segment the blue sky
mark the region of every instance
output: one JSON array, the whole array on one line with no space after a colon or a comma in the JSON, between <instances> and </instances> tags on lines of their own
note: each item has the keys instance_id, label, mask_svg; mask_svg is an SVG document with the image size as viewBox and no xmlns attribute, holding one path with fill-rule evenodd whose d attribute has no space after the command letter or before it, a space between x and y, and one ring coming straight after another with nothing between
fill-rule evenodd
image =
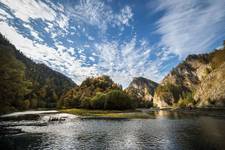
<instances>
[{"instance_id":1,"label":"blue sky","mask_svg":"<svg viewBox=\"0 0 225 150\"><path fill-rule=\"evenodd\" d=\"M56 70L66 75L79 84L88 76L109 75L116 82L122 84L125 88L134 77L141 76L160 82L166 74L189 54L205 53L220 46L225 38L225 0L136 0L68 0L0 0L0 32L4 35L22 52L30 58L39 63L43 63Z\"/></svg>"}]
</instances>

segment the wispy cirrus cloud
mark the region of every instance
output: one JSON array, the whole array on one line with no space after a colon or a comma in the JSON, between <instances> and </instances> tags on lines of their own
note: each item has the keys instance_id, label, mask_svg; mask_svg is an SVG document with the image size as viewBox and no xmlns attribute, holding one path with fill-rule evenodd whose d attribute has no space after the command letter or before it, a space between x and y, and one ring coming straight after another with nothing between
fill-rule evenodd
<instances>
[{"instance_id":1,"label":"wispy cirrus cloud","mask_svg":"<svg viewBox=\"0 0 225 150\"><path fill-rule=\"evenodd\" d=\"M94 37L90 35L86 29L86 25L94 26L98 28L97 32L107 31L108 27L123 26L128 26L133 14L131 8L127 5L116 13L115 14L110 6L106 5L103 1L97 1L81 0L75 5L71 6L67 4L54 3L47 0L32 1L24 0L13 1L9 0L0 0L0 12L1 16L0 25L0 31L23 53L30 58L39 63L44 63L54 69L65 74L73 79L78 84L82 82L87 76L94 76L106 73L101 71L100 62L98 62L100 56L96 55L97 51L92 54L90 50L90 43L84 44L72 45L78 43L68 35L78 39L85 37L90 41L97 43L102 40L106 40L105 37L99 41L96 41ZM65 44L64 38L65 40L70 44ZM19 18L20 22L16 22ZM71 21L73 25L69 25Z\"/></svg>"},{"instance_id":2,"label":"wispy cirrus cloud","mask_svg":"<svg viewBox=\"0 0 225 150\"><path fill-rule=\"evenodd\" d=\"M100 30L105 31L107 30L108 26L115 26L119 27L124 26L129 26L130 21L132 18L133 14L132 9L128 6L126 6L119 11L119 13L115 13L110 6L106 5L103 1L98 0L94 1L90 0L81 0L77 5L73 6L68 6L67 8L67 12L75 19L84 23L91 25L97 26Z\"/></svg>"},{"instance_id":3,"label":"wispy cirrus cloud","mask_svg":"<svg viewBox=\"0 0 225 150\"><path fill-rule=\"evenodd\" d=\"M29 18L38 19L38 18L50 21L52 21L55 19L56 15L55 11L49 7L48 6L47 4L42 2L43 1L30 1L26 0L22 1L21 0L17 1L7 0L1 0L1 3L9 7L15 15L18 19L19 18L25 22L29 22Z\"/></svg>"},{"instance_id":4,"label":"wispy cirrus cloud","mask_svg":"<svg viewBox=\"0 0 225 150\"><path fill-rule=\"evenodd\" d=\"M203 2L194 0L184 1L175 0L171 1L167 0L164 1L160 0L154 2L154 13L161 13L156 15L159 19L148 20L149 16L144 14L145 7L137 9L135 3L139 3L138 7L142 7L142 3L138 1L126 2L108 1L98 0L94 1L90 0L64 1L36 0L31 1L27 0L0 0L0 32L6 36L15 46L27 56L39 63L43 63L73 79L76 83L80 84L86 77L106 74L111 76L116 82L121 83L125 88L134 76L142 76L159 82L167 72L179 62L178 56L182 58L191 53L197 53L202 52L207 49L218 39L224 37L224 28L221 27L224 25L224 2L219 0L212 1L208 0ZM157 26L156 34L150 34L142 28L150 24L153 24ZM211 13L215 17L210 17ZM160 38L160 41L155 40Z\"/></svg>"},{"instance_id":5,"label":"wispy cirrus cloud","mask_svg":"<svg viewBox=\"0 0 225 150\"><path fill-rule=\"evenodd\" d=\"M61 45L57 45L57 49L55 49L46 45L41 44L37 43L34 43L33 40L27 38L17 32L14 28L9 26L5 23L4 22L0 22L1 32L3 34L7 37L10 37L10 42L15 43L16 47L20 50L27 56L35 61L39 63L44 63L54 69L65 74L73 79L79 83L86 77L91 75L92 74L97 74L94 72L96 72L95 68L91 67L86 67L82 66L82 61L77 59L73 56L70 54L73 52L73 48L69 48L69 49Z\"/></svg>"},{"instance_id":6,"label":"wispy cirrus cloud","mask_svg":"<svg viewBox=\"0 0 225 150\"><path fill-rule=\"evenodd\" d=\"M161 44L167 47L171 52L176 54L183 58L191 53L201 53L207 50L217 41L225 38L225 30L224 26L225 22L225 0L203 0L205 1L197 0L189 0L185 1L177 0L159 0L156 11L162 11L164 15L158 20L157 24L158 28L157 32L161 35Z\"/></svg>"},{"instance_id":7,"label":"wispy cirrus cloud","mask_svg":"<svg viewBox=\"0 0 225 150\"><path fill-rule=\"evenodd\" d=\"M152 61L148 58L155 53L154 52L150 45L148 41L142 40L137 40L135 36L130 40L120 44L119 41L108 41L94 45L96 46L96 48L99 61L97 65L98 71L100 73L109 75L116 81L117 81L123 85L127 86L132 79L133 77L142 76L147 78L151 78L152 80L159 81L163 76L163 75L160 71L160 67L162 64L161 60L164 58L159 57L153 61Z\"/></svg>"}]
</instances>

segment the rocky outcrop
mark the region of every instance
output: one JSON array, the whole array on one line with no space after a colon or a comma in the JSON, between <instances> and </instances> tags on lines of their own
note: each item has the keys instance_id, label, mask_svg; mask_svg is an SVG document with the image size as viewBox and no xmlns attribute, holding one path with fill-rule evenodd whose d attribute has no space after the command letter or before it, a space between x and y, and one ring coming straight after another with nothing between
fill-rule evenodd
<instances>
[{"instance_id":1,"label":"rocky outcrop","mask_svg":"<svg viewBox=\"0 0 225 150\"><path fill-rule=\"evenodd\" d=\"M141 77L135 77L131 83L129 85L127 89L124 90L129 94L127 95L129 95L135 99L137 99L139 104L139 107L142 107L142 105L145 105L145 102L149 102L152 103L155 90L158 85L157 83L148 79Z\"/></svg>"},{"instance_id":2,"label":"rocky outcrop","mask_svg":"<svg viewBox=\"0 0 225 150\"><path fill-rule=\"evenodd\" d=\"M194 55L190 55L180 64L175 68L163 79L161 83L156 90L154 97L154 103L159 107L184 106L195 105L200 107L209 106L225 106L224 100L225 92L225 75L224 71L225 65L224 66L225 60L225 48L223 48L208 54Z\"/></svg>"},{"instance_id":3,"label":"rocky outcrop","mask_svg":"<svg viewBox=\"0 0 225 150\"><path fill-rule=\"evenodd\" d=\"M205 78L202 81L199 85L194 95L194 99L198 102L198 106L224 106L225 102L225 63L223 63L220 67L214 70Z\"/></svg>"}]
</instances>

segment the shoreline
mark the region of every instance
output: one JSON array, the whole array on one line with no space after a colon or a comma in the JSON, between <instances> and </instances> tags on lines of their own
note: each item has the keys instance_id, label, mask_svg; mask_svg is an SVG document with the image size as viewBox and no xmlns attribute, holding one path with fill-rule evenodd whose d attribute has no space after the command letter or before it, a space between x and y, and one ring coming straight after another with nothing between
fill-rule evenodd
<instances>
[{"instance_id":1,"label":"shoreline","mask_svg":"<svg viewBox=\"0 0 225 150\"><path fill-rule=\"evenodd\" d=\"M145 112L143 112L139 110L101 110L83 109L74 108L70 109L64 109L58 110L59 112L73 114L73 115L77 115L80 119L147 119L151 118L151 116Z\"/></svg>"},{"instance_id":2,"label":"shoreline","mask_svg":"<svg viewBox=\"0 0 225 150\"><path fill-rule=\"evenodd\" d=\"M81 119L152 119L156 117L155 115L161 111L162 112L187 114L188 115L197 115L214 116L218 116L213 114L215 113L219 113L218 117L219 116L224 116L225 118L225 108L200 108L194 108L190 110L191 109L185 108L175 108L177 109L171 108L165 108L161 109L157 108L146 109L126 110L121 111L119 110L97 110L83 109L74 108L70 109L64 109L58 110L59 112L72 114L76 115ZM221 115L220 113L221 111Z\"/></svg>"},{"instance_id":3,"label":"shoreline","mask_svg":"<svg viewBox=\"0 0 225 150\"><path fill-rule=\"evenodd\" d=\"M85 109L77 108L65 109L61 109L49 110L45 109L47 114L62 113L66 113L75 115L80 119L131 119L151 119L155 118L161 114L159 113L168 113L173 114L177 113L187 115L191 115L196 116L200 115L209 116L224 116L225 118L225 108L220 107L198 108L170 108L166 107L168 108L149 108L151 109L143 108L138 108L134 110L103 110ZM26 115L27 120L28 119L32 119L32 118L36 119L40 114L45 113L45 111L40 111L40 109L36 110L30 110L10 113L1 115L0 118L2 120L9 118L16 119L22 118ZM22 113L22 116L18 115Z\"/></svg>"}]
</instances>

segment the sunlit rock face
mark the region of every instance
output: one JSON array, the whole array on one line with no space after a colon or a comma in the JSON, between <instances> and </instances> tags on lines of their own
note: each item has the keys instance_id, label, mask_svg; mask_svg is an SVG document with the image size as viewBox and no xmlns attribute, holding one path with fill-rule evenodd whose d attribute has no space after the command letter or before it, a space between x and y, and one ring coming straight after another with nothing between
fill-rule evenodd
<instances>
[{"instance_id":1,"label":"sunlit rock face","mask_svg":"<svg viewBox=\"0 0 225 150\"><path fill-rule=\"evenodd\" d=\"M225 63L223 63L220 67L216 69L205 78L203 80L198 87L195 93L194 98L199 101L199 106L203 106L207 105L214 106L212 105L219 106L225 106Z\"/></svg>"},{"instance_id":2,"label":"sunlit rock face","mask_svg":"<svg viewBox=\"0 0 225 150\"><path fill-rule=\"evenodd\" d=\"M145 101L152 101L153 99L154 94L155 90L158 85L157 83L148 79L141 77L135 77L132 82L131 82L126 90L128 94L136 94L138 98L139 98Z\"/></svg>"},{"instance_id":3,"label":"sunlit rock face","mask_svg":"<svg viewBox=\"0 0 225 150\"><path fill-rule=\"evenodd\" d=\"M161 83L156 90L154 97L154 104L161 108L164 107L170 107L176 104L183 102L183 106L186 106L190 104L193 104L200 107L211 106L225 106L225 72L224 67L225 69L225 48L223 48L208 54L190 55L180 64L175 68L163 79Z\"/></svg>"}]
</instances>

